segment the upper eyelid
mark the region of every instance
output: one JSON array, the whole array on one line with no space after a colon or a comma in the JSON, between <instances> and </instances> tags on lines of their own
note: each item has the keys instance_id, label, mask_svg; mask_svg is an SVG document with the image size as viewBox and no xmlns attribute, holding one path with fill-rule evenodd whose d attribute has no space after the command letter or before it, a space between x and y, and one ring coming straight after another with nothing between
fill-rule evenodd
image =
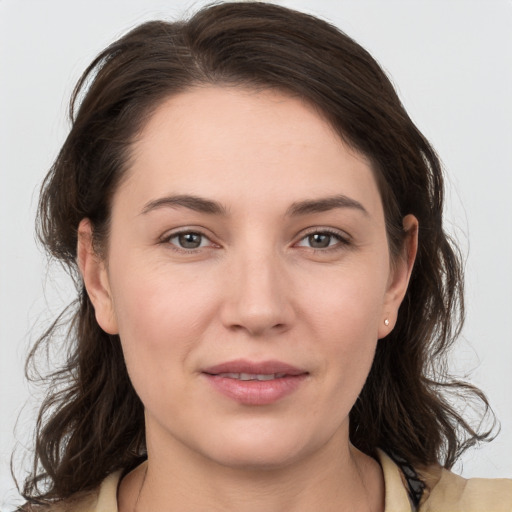
<instances>
[{"instance_id":1,"label":"upper eyelid","mask_svg":"<svg viewBox=\"0 0 512 512\"><path fill-rule=\"evenodd\" d=\"M182 234L192 233L200 235L208 239L213 242L212 235L207 234L203 228L195 227L186 227L182 228L176 228L172 230L166 232L158 239L163 240L168 240L174 237L178 236Z\"/></svg>"},{"instance_id":2,"label":"upper eyelid","mask_svg":"<svg viewBox=\"0 0 512 512\"><path fill-rule=\"evenodd\" d=\"M352 240L352 236L345 231L336 228L326 227L313 227L311 228L307 228L299 233L296 238L298 242L299 241L310 235L315 234L327 234L339 237L339 238L348 242Z\"/></svg>"},{"instance_id":3,"label":"upper eyelid","mask_svg":"<svg viewBox=\"0 0 512 512\"><path fill-rule=\"evenodd\" d=\"M202 230L194 229L177 229L176 231L168 232L158 239L158 244L169 244L173 250L183 253L193 253L199 251L203 251L213 247L214 248L220 246L216 242L212 240L212 237L205 234ZM176 243L171 243L171 240L183 234L187 234L188 233L192 233L197 234L204 238L208 240L209 244L203 247L191 248L180 247L180 245Z\"/></svg>"}]
</instances>

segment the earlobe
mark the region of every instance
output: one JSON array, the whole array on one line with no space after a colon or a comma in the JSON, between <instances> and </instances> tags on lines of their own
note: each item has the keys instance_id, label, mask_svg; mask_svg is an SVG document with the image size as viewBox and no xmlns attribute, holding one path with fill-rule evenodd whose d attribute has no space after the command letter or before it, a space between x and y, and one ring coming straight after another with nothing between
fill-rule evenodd
<instances>
[{"instance_id":1,"label":"earlobe","mask_svg":"<svg viewBox=\"0 0 512 512\"><path fill-rule=\"evenodd\" d=\"M403 218L403 229L406 235L401 253L394 264L390 277L383 306L383 317L380 323L378 333L378 338L380 339L388 335L393 329L395 325L400 305L406 293L410 279L416 256L418 244L418 221L414 215L410 214Z\"/></svg>"},{"instance_id":2,"label":"earlobe","mask_svg":"<svg viewBox=\"0 0 512 512\"><path fill-rule=\"evenodd\" d=\"M118 328L114 310L109 280L105 262L94 250L92 240L92 226L89 219L82 219L78 228L77 257L78 266L88 295L93 305L97 322L104 331L110 334L118 334Z\"/></svg>"}]
</instances>

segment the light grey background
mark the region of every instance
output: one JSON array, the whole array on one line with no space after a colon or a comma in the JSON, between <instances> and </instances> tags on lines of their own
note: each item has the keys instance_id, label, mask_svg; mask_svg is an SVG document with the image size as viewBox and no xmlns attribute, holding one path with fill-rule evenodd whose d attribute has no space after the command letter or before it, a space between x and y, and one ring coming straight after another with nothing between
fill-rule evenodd
<instances>
[{"instance_id":1,"label":"light grey background","mask_svg":"<svg viewBox=\"0 0 512 512\"><path fill-rule=\"evenodd\" d=\"M460 242L467 256L467 320L461 341L453 355L454 366L462 374L474 369L471 380L486 392L503 426L499 439L479 450L472 450L455 469L467 476L512 476L512 403L512 144L512 2L508 0L290 0L277 2L328 18L368 49L390 74L409 113L440 154L449 175L447 202L447 225ZM30 394L23 377L23 362L29 345L67 301L69 286L60 273L47 275L45 258L35 246L33 228L38 188L67 133L66 105L74 83L97 52L128 29L145 20L180 16L205 2L141 0L0 0L0 510L11 509L15 496L9 472L9 456L16 441L23 446L29 443L37 399L24 406ZM12 434L20 411L16 437Z\"/></svg>"}]
</instances>

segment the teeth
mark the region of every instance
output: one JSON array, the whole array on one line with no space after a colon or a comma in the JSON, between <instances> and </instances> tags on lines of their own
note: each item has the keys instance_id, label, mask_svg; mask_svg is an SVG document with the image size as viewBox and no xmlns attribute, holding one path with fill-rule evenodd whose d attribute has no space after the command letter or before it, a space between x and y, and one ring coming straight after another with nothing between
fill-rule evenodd
<instances>
[{"instance_id":1,"label":"teeth","mask_svg":"<svg viewBox=\"0 0 512 512\"><path fill-rule=\"evenodd\" d=\"M270 374L266 375L262 374L258 374L256 377L257 380L261 381L265 381L272 380L276 378L276 375L274 374Z\"/></svg>"},{"instance_id":2,"label":"teeth","mask_svg":"<svg viewBox=\"0 0 512 512\"><path fill-rule=\"evenodd\" d=\"M284 377L285 375L284 373L270 374L260 374L238 373L221 373L217 376L226 378L237 379L243 381L255 380L262 381L267 381L275 379Z\"/></svg>"}]
</instances>

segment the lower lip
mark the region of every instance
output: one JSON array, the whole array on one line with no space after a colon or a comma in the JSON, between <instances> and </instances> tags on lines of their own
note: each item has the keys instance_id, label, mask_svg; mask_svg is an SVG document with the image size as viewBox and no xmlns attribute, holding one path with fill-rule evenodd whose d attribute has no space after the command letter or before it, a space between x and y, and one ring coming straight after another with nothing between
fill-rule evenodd
<instances>
[{"instance_id":1,"label":"lower lip","mask_svg":"<svg viewBox=\"0 0 512 512\"><path fill-rule=\"evenodd\" d=\"M204 374L211 385L220 393L242 404L249 405L265 405L273 403L293 393L304 381L308 374L304 374L293 376L287 376L266 381L251 380L245 381L231 378L223 377L216 375Z\"/></svg>"}]
</instances>

